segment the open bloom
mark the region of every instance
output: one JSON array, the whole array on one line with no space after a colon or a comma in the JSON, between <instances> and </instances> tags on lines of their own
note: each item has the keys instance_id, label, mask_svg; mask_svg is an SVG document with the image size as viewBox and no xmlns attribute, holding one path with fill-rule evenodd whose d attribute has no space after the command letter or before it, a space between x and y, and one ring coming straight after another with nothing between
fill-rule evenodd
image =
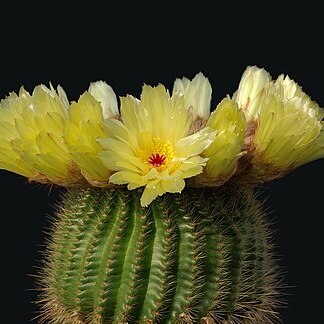
<instances>
[{"instance_id":1,"label":"open bloom","mask_svg":"<svg viewBox=\"0 0 324 324\"><path fill-rule=\"evenodd\" d=\"M0 167L27 177L31 180L46 183L53 183L66 186L74 186L85 185L87 181L94 186L107 186L110 173L107 167L102 164L99 154L103 149L96 139L100 137L106 137L103 127L104 116L111 118L117 115L118 110L116 97L111 88L102 81L91 83L89 90L93 95L86 91L78 101L70 104L64 91L59 85L56 91L52 86L48 87L39 84L30 95L24 88L20 89L19 95L12 93L0 103Z\"/></svg>"},{"instance_id":2,"label":"open bloom","mask_svg":"<svg viewBox=\"0 0 324 324\"><path fill-rule=\"evenodd\" d=\"M82 175L86 178L88 182L95 186L107 186L110 173L109 169L104 165L99 157L102 148L97 139L106 136L103 126L104 117L109 118L115 117L118 113L117 101L113 90L103 80L90 84L89 92L85 92L79 99L78 102L73 102L68 110L69 120L67 124L66 130L64 138L76 164L80 168Z\"/></svg>"},{"instance_id":3,"label":"open bloom","mask_svg":"<svg viewBox=\"0 0 324 324\"><path fill-rule=\"evenodd\" d=\"M301 87L287 76L280 75L275 81L271 81L264 70L253 67L249 67L242 77L238 91L235 97L240 107L251 122L250 126L253 130L248 139L250 150L249 154L251 158L251 170L250 175L257 181L267 181L285 174L295 168L316 159L324 157L324 140L323 121L324 111L302 91Z\"/></svg>"},{"instance_id":4,"label":"open bloom","mask_svg":"<svg viewBox=\"0 0 324 324\"><path fill-rule=\"evenodd\" d=\"M185 185L184 179L192 177L202 172L207 159L199 156L211 143L214 138L214 132L209 128L205 128L195 134L189 135L192 117L185 105L183 96L175 94L171 97L163 85L152 87L144 85L140 100L130 96L121 99L121 121L114 119L106 121L106 130L110 137L99 140L105 150L101 153L102 162L110 169L116 172L110 176L110 181L115 184L127 184L129 189L134 189L140 187L145 187L141 198L141 203L144 207L149 204L158 196L168 192L172 193L181 192Z\"/></svg>"},{"instance_id":5,"label":"open bloom","mask_svg":"<svg viewBox=\"0 0 324 324\"><path fill-rule=\"evenodd\" d=\"M79 175L72 162L71 155L63 140L67 118L67 113L68 101L65 93L60 86L56 92L51 85L50 89L43 85L36 87L31 95L21 87L19 95L12 93L6 99L2 100L0 110L0 132L1 138L0 163L1 167L18 173L38 181L45 182L49 181L62 184L78 181Z\"/></svg>"}]
</instances>

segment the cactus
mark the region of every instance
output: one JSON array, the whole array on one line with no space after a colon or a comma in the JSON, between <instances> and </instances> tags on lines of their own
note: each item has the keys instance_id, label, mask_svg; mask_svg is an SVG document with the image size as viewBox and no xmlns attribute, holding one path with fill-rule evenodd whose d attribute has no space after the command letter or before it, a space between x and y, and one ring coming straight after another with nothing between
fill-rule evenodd
<instances>
[{"instance_id":1,"label":"cactus","mask_svg":"<svg viewBox=\"0 0 324 324\"><path fill-rule=\"evenodd\" d=\"M295 81L282 74L274 80L267 71L251 65L245 70L235 93L222 100L212 112L211 105L212 85L201 72L191 80L184 78L175 80L172 93L162 84L155 86L144 85L139 99L131 95L119 98L120 108L113 90L104 80L91 83L89 89L82 94L77 102L70 102L62 87L38 85L31 94L22 87L18 94L12 93L0 102L0 168L23 175L31 181L66 187L67 191L53 229L40 281L42 310L40 317L43 323L71 324L166 323L277 323L282 289L280 275L274 259L269 228L260 204L253 193L255 186L282 177L302 165L324 157L324 109L310 98Z\"/></svg>"},{"instance_id":2,"label":"cactus","mask_svg":"<svg viewBox=\"0 0 324 324\"><path fill-rule=\"evenodd\" d=\"M42 323L82 324L86 323L276 323L280 279L273 255L267 222L251 189L239 189L232 186L225 186L221 189L186 189L179 195L165 195L156 199L149 207L141 207L140 202L140 190L129 191L123 188L109 189L68 189L54 227L41 281Z\"/></svg>"}]
</instances>

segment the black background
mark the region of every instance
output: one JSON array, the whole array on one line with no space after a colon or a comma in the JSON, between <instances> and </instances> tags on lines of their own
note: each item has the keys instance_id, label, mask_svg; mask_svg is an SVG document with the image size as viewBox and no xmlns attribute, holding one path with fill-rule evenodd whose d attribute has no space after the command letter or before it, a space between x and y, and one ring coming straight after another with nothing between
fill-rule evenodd
<instances>
[{"instance_id":1,"label":"black background","mask_svg":"<svg viewBox=\"0 0 324 324\"><path fill-rule=\"evenodd\" d=\"M192 77L201 70L209 78L213 87L213 108L226 94L232 94L236 89L241 75L247 65L257 65L265 68L275 77L281 73L286 73L296 80L313 99L324 107L324 67L320 18L316 14L318 9L294 6L285 9L272 3L270 7L256 8L246 5L244 10L231 5L227 8L204 8L198 3L191 7L185 3L178 11L172 6L156 4L148 9L126 5L122 8L106 8L90 3L83 7L79 5L69 10L55 2L45 7L32 8L28 6L2 7L0 62L0 93L2 98L11 91L17 91L22 84L31 92L35 85L51 81L54 85L61 84L66 91L70 100L75 100L88 86L89 82L101 79L106 80L120 96L130 93L138 96L143 83L155 85L160 82L171 88L174 78L185 76ZM264 186L262 190L273 226L275 243L286 275L284 284L290 287L286 292L287 307L281 311L283 323L320 323L322 319L321 293L323 286L321 263L322 259L322 236L324 159L302 167L284 178ZM7 323L29 323L37 313L37 307L32 303L36 298L33 275L37 274L45 239L45 232L49 226L49 216L53 216L58 198L63 189L30 184L22 177L0 170L1 202L1 301L3 313L9 316Z\"/></svg>"}]
</instances>

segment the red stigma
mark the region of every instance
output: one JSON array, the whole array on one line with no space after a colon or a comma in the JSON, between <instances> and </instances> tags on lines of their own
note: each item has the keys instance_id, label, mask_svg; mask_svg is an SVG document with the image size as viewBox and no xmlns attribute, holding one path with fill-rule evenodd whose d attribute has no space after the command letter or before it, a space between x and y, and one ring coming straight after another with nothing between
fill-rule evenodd
<instances>
[{"instance_id":1,"label":"red stigma","mask_svg":"<svg viewBox=\"0 0 324 324\"><path fill-rule=\"evenodd\" d=\"M165 159L166 161L166 157L165 155L161 155L158 153L154 154L153 152L152 154L149 158L148 156L148 162L154 167L160 167L163 163L164 165Z\"/></svg>"}]
</instances>

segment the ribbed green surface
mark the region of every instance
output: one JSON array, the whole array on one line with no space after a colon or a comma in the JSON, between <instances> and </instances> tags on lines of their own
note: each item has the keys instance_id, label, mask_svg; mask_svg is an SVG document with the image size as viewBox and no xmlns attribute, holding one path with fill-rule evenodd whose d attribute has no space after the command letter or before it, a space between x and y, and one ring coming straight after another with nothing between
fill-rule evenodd
<instances>
[{"instance_id":1,"label":"ribbed green surface","mask_svg":"<svg viewBox=\"0 0 324 324\"><path fill-rule=\"evenodd\" d=\"M166 323L276 323L278 301L278 277L271 253L267 226L259 205L249 190L236 189L232 187L219 190L196 189L186 190L180 194L166 195L157 199L147 208L140 207L140 192L121 189L102 190L98 189L70 190L64 199L53 233L42 283L43 323L79 324L84 323Z\"/></svg>"}]
</instances>

